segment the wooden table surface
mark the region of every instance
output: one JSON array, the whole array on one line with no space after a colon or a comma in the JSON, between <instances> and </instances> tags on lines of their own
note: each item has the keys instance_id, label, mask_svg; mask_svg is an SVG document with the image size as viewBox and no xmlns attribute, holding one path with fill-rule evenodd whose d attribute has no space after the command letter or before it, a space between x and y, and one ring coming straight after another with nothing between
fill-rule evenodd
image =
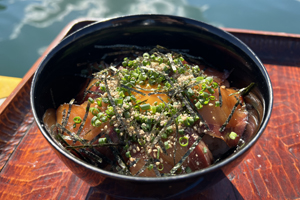
<instances>
[{"instance_id":1,"label":"wooden table surface","mask_svg":"<svg viewBox=\"0 0 300 200\"><path fill-rule=\"evenodd\" d=\"M273 111L268 126L260 139L240 165L233 170L227 177L213 187L188 199L295 199L300 199L300 133L299 114L300 109L298 105L300 94L300 35L232 29L225 29L243 41L255 52L265 65L270 76L274 92L274 102ZM31 111L29 94L32 77L43 57L64 37L71 32L96 20L94 19L81 19L72 22L59 34L46 51L36 62L24 77L17 87L0 107L0 199L111 199L78 178L60 161L40 132L35 122Z\"/></svg>"}]
</instances>

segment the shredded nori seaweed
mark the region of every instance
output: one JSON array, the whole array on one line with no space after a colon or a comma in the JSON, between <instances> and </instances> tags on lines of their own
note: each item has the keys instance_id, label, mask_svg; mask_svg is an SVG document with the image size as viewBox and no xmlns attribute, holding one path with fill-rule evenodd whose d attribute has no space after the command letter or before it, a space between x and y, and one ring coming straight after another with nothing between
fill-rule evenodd
<instances>
[{"instance_id":1,"label":"shredded nori seaweed","mask_svg":"<svg viewBox=\"0 0 300 200\"><path fill-rule=\"evenodd\" d=\"M174 174L183 163L192 152L199 143L204 135L206 134L202 133L192 145L181 159L170 171L170 174Z\"/></svg>"},{"instance_id":2,"label":"shredded nori seaweed","mask_svg":"<svg viewBox=\"0 0 300 200\"><path fill-rule=\"evenodd\" d=\"M222 101L222 96L220 87L218 87L219 97L220 108L221 107L222 107L223 102Z\"/></svg>"},{"instance_id":3,"label":"shredded nori seaweed","mask_svg":"<svg viewBox=\"0 0 300 200\"><path fill-rule=\"evenodd\" d=\"M127 166L122 159L122 156L121 158L120 154L116 148L112 146L108 147L111 149L113 154L114 154L114 157L118 164L121 168L122 169L118 171L118 173L128 175L132 175ZM106 134L106 138L109 143L111 143L112 142L109 136L107 135Z\"/></svg>"},{"instance_id":4,"label":"shredded nori seaweed","mask_svg":"<svg viewBox=\"0 0 300 200\"><path fill-rule=\"evenodd\" d=\"M64 118L63 119L62 126L65 127L66 126L69 119L69 118L71 111L72 106L75 100L76 99L72 99L69 103L69 110L68 108L67 116Z\"/></svg>"},{"instance_id":5,"label":"shredded nori seaweed","mask_svg":"<svg viewBox=\"0 0 300 200\"><path fill-rule=\"evenodd\" d=\"M138 90L136 90L125 85L121 84L121 87L126 88L124 89L130 90L134 92L138 93L144 96L146 96L146 94L141 92Z\"/></svg>"},{"instance_id":6,"label":"shredded nori seaweed","mask_svg":"<svg viewBox=\"0 0 300 200\"><path fill-rule=\"evenodd\" d=\"M224 131L227 125L231 119L234 113L237 108L237 107L240 103L240 100L237 100L237 101L233 108L232 109L232 110L226 121L224 123L220 128L219 131L222 132Z\"/></svg>"},{"instance_id":7,"label":"shredded nori seaweed","mask_svg":"<svg viewBox=\"0 0 300 200\"><path fill-rule=\"evenodd\" d=\"M76 134L78 136L79 136L85 124L89 111L90 105L92 103L88 102L87 105L85 114L81 124Z\"/></svg>"},{"instance_id":8,"label":"shredded nori seaweed","mask_svg":"<svg viewBox=\"0 0 300 200\"><path fill-rule=\"evenodd\" d=\"M86 145L70 146L69 146L64 147L68 149L72 149L87 148L101 147L114 146L124 146L124 144L116 143L105 143L101 144L97 144L89 145L91 144Z\"/></svg>"}]
</instances>

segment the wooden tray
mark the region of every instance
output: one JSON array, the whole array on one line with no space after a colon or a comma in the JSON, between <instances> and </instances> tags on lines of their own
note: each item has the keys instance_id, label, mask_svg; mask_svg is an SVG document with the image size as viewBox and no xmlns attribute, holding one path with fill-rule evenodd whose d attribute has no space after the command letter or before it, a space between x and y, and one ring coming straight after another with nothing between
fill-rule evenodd
<instances>
[{"instance_id":1,"label":"wooden tray","mask_svg":"<svg viewBox=\"0 0 300 200\"><path fill-rule=\"evenodd\" d=\"M268 126L263 135L248 155L239 166L222 181L213 187L194 196L194 199L291 199L300 198L300 121L300 108L298 104L300 93L300 35L232 29L225 29L242 40L255 52L265 65L272 81L274 93L274 105L272 115ZM65 27L44 53L31 68L14 91L0 107L0 199L109 199L113 199L101 193L76 177L58 158L40 132L35 122L31 111L29 95L32 77L42 59L63 37L84 26L95 21L95 19L81 19L72 22Z\"/></svg>"}]
</instances>

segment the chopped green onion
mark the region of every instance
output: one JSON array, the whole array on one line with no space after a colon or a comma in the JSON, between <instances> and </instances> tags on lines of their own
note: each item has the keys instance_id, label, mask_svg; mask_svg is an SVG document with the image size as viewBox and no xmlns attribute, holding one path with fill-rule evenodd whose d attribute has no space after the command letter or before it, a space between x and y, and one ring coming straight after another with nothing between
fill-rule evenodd
<instances>
[{"instance_id":1,"label":"chopped green onion","mask_svg":"<svg viewBox=\"0 0 300 200\"><path fill-rule=\"evenodd\" d=\"M215 96L210 96L210 98L209 96L210 100L215 100Z\"/></svg>"},{"instance_id":2,"label":"chopped green onion","mask_svg":"<svg viewBox=\"0 0 300 200\"><path fill-rule=\"evenodd\" d=\"M104 84L100 84L100 90L104 92L106 91L106 88Z\"/></svg>"},{"instance_id":3,"label":"chopped green onion","mask_svg":"<svg viewBox=\"0 0 300 200\"><path fill-rule=\"evenodd\" d=\"M131 117L129 112L127 111L124 112L124 117L127 119Z\"/></svg>"},{"instance_id":4,"label":"chopped green onion","mask_svg":"<svg viewBox=\"0 0 300 200\"><path fill-rule=\"evenodd\" d=\"M193 118L191 117L186 117L188 118L184 120L185 127L186 126L192 126L194 123L195 122Z\"/></svg>"},{"instance_id":5,"label":"chopped green onion","mask_svg":"<svg viewBox=\"0 0 300 200\"><path fill-rule=\"evenodd\" d=\"M167 140L166 142L164 142L165 149L169 149L170 148L169 143Z\"/></svg>"},{"instance_id":6,"label":"chopped green onion","mask_svg":"<svg viewBox=\"0 0 300 200\"><path fill-rule=\"evenodd\" d=\"M166 130L167 134L169 134L173 132L173 130L171 126L168 126Z\"/></svg>"},{"instance_id":7,"label":"chopped green onion","mask_svg":"<svg viewBox=\"0 0 300 200\"><path fill-rule=\"evenodd\" d=\"M89 110L93 115L97 115L100 111L99 109L95 107L91 107Z\"/></svg>"},{"instance_id":8,"label":"chopped green onion","mask_svg":"<svg viewBox=\"0 0 300 200\"><path fill-rule=\"evenodd\" d=\"M168 89L172 88L171 87L171 84L168 82L166 82L165 85L167 88Z\"/></svg>"},{"instance_id":9,"label":"chopped green onion","mask_svg":"<svg viewBox=\"0 0 300 200\"><path fill-rule=\"evenodd\" d=\"M164 165L161 163L162 164L158 165L157 169L160 171L162 171L164 169Z\"/></svg>"},{"instance_id":10,"label":"chopped green onion","mask_svg":"<svg viewBox=\"0 0 300 200\"><path fill-rule=\"evenodd\" d=\"M157 148L157 159L161 158L160 157L160 148Z\"/></svg>"},{"instance_id":11,"label":"chopped green onion","mask_svg":"<svg viewBox=\"0 0 300 200\"><path fill-rule=\"evenodd\" d=\"M102 124L101 121L96 117L98 116L94 116L91 121L92 126L97 127L98 127Z\"/></svg>"},{"instance_id":12,"label":"chopped green onion","mask_svg":"<svg viewBox=\"0 0 300 200\"><path fill-rule=\"evenodd\" d=\"M209 93L205 92L201 93L203 94L204 98L209 98L211 95Z\"/></svg>"},{"instance_id":13,"label":"chopped green onion","mask_svg":"<svg viewBox=\"0 0 300 200\"><path fill-rule=\"evenodd\" d=\"M186 173L191 173L192 171L190 167L186 167L185 170Z\"/></svg>"},{"instance_id":14,"label":"chopped green onion","mask_svg":"<svg viewBox=\"0 0 300 200\"><path fill-rule=\"evenodd\" d=\"M159 62L160 65L163 61L163 58L159 57L158 59L157 57L157 61Z\"/></svg>"},{"instance_id":15,"label":"chopped green onion","mask_svg":"<svg viewBox=\"0 0 300 200\"><path fill-rule=\"evenodd\" d=\"M74 123L77 124L81 123L82 121L81 117L77 116L73 118Z\"/></svg>"},{"instance_id":16,"label":"chopped green onion","mask_svg":"<svg viewBox=\"0 0 300 200\"><path fill-rule=\"evenodd\" d=\"M153 164L150 164L147 168L149 169L147 170L152 170L153 168Z\"/></svg>"},{"instance_id":17,"label":"chopped green onion","mask_svg":"<svg viewBox=\"0 0 300 200\"><path fill-rule=\"evenodd\" d=\"M120 134L119 133L121 132L119 128L115 128L116 133Z\"/></svg>"},{"instance_id":18,"label":"chopped green onion","mask_svg":"<svg viewBox=\"0 0 300 200\"><path fill-rule=\"evenodd\" d=\"M90 103L94 103L94 99L90 97L89 96L88 100Z\"/></svg>"},{"instance_id":19,"label":"chopped green onion","mask_svg":"<svg viewBox=\"0 0 300 200\"><path fill-rule=\"evenodd\" d=\"M104 103L108 104L109 103L109 99L108 98L104 98L102 99Z\"/></svg>"},{"instance_id":20,"label":"chopped green onion","mask_svg":"<svg viewBox=\"0 0 300 200\"><path fill-rule=\"evenodd\" d=\"M214 82L213 81L212 86L213 88L217 89L218 87L218 83Z\"/></svg>"},{"instance_id":21,"label":"chopped green onion","mask_svg":"<svg viewBox=\"0 0 300 200\"><path fill-rule=\"evenodd\" d=\"M187 91L187 94L190 98L193 94L194 96L194 92L190 87Z\"/></svg>"},{"instance_id":22,"label":"chopped green onion","mask_svg":"<svg viewBox=\"0 0 300 200\"><path fill-rule=\"evenodd\" d=\"M195 105L197 109L201 109L203 106L199 101L195 104Z\"/></svg>"},{"instance_id":23,"label":"chopped green onion","mask_svg":"<svg viewBox=\"0 0 300 200\"><path fill-rule=\"evenodd\" d=\"M201 76L200 76L196 78L196 82L202 81L204 78Z\"/></svg>"},{"instance_id":24,"label":"chopped green onion","mask_svg":"<svg viewBox=\"0 0 300 200\"><path fill-rule=\"evenodd\" d=\"M205 153L207 153L207 148L205 146L203 149L204 154Z\"/></svg>"},{"instance_id":25,"label":"chopped green onion","mask_svg":"<svg viewBox=\"0 0 300 200\"><path fill-rule=\"evenodd\" d=\"M184 147L188 145L189 141L188 142L188 137L186 136L182 136L184 137L180 137L179 140L179 144ZM184 140L186 140L185 144L184 141Z\"/></svg>"},{"instance_id":26,"label":"chopped green onion","mask_svg":"<svg viewBox=\"0 0 300 200\"><path fill-rule=\"evenodd\" d=\"M103 144L107 143L107 138L99 138L98 142L100 143L98 144Z\"/></svg>"},{"instance_id":27,"label":"chopped green onion","mask_svg":"<svg viewBox=\"0 0 300 200\"><path fill-rule=\"evenodd\" d=\"M114 113L114 108L112 106L108 106L106 111L105 111L108 115L112 116L116 113Z\"/></svg>"},{"instance_id":28,"label":"chopped green onion","mask_svg":"<svg viewBox=\"0 0 300 200\"><path fill-rule=\"evenodd\" d=\"M161 138L166 139L168 138L168 135L165 133L164 132L161 136Z\"/></svg>"},{"instance_id":29,"label":"chopped green onion","mask_svg":"<svg viewBox=\"0 0 300 200\"><path fill-rule=\"evenodd\" d=\"M133 65L133 61L128 61L128 67L132 67Z\"/></svg>"},{"instance_id":30,"label":"chopped green onion","mask_svg":"<svg viewBox=\"0 0 300 200\"><path fill-rule=\"evenodd\" d=\"M213 88L209 87L207 87L207 90L212 94L216 93L215 92Z\"/></svg>"},{"instance_id":31,"label":"chopped green onion","mask_svg":"<svg viewBox=\"0 0 300 200\"><path fill-rule=\"evenodd\" d=\"M102 125L101 121L100 120L96 120L95 123L95 127L98 127Z\"/></svg>"},{"instance_id":32,"label":"chopped green onion","mask_svg":"<svg viewBox=\"0 0 300 200\"><path fill-rule=\"evenodd\" d=\"M99 119L106 114L102 113L104 112L100 112L97 114L97 118L99 118Z\"/></svg>"},{"instance_id":33,"label":"chopped green onion","mask_svg":"<svg viewBox=\"0 0 300 200\"><path fill-rule=\"evenodd\" d=\"M207 105L209 103L210 99L208 98L207 97L203 103L205 105Z\"/></svg>"},{"instance_id":34,"label":"chopped green onion","mask_svg":"<svg viewBox=\"0 0 300 200\"><path fill-rule=\"evenodd\" d=\"M143 104L139 106L141 107L140 108L143 110L149 110L151 108L150 104Z\"/></svg>"},{"instance_id":35,"label":"chopped green onion","mask_svg":"<svg viewBox=\"0 0 300 200\"><path fill-rule=\"evenodd\" d=\"M108 121L108 117L104 115L99 119L103 122L104 122Z\"/></svg>"},{"instance_id":36,"label":"chopped green onion","mask_svg":"<svg viewBox=\"0 0 300 200\"><path fill-rule=\"evenodd\" d=\"M184 129L179 129L178 132L179 134L184 135Z\"/></svg>"},{"instance_id":37,"label":"chopped green onion","mask_svg":"<svg viewBox=\"0 0 300 200\"><path fill-rule=\"evenodd\" d=\"M146 142L144 138L140 138L142 139L138 139L138 143L142 146L146 144Z\"/></svg>"},{"instance_id":38,"label":"chopped green onion","mask_svg":"<svg viewBox=\"0 0 300 200\"><path fill-rule=\"evenodd\" d=\"M131 94L130 99L135 102L136 100L136 98L133 94L132 96Z\"/></svg>"},{"instance_id":39,"label":"chopped green onion","mask_svg":"<svg viewBox=\"0 0 300 200\"><path fill-rule=\"evenodd\" d=\"M148 53L144 53L143 56L145 59L149 59L149 54Z\"/></svg>"},{"instance_id":40,"label":"chopped green onion","mask_svg":"<svg viewBox=\"0 0 300 200\"><path fill-rule=\"evenodd\" d=\"M213 78L210 76L208 76L208 78L207 76L205 80L210 84L213 82Z\"/></svg>"},{"instance_id":41,"label":"chopped green onion","mask_svg":"<svg viewBox=\"0 0 300 200\"><path fill-rule=\"evenodd\" d=\"M125 68L126 67L128 63L129 62L123 61L122 64Z\"/></svg>"},{"instance_id":42,"label":"chopped green onion","mask_svg":"<svg viewBox=\"0 0 300 200\"><path fill-rule=\"evenodd\" d=\"M120 91L119 93L120 97L124 98L125 96L124 91Z\"/></svg>"},{"instance_id":43,"label":"chopped green onion","mask_svg":"<svg viewBox=\"0 0 300 200\"><path fill-rule=\"evenodd\" d=\"M97 98L96 101L98 105L98 106L102 107L102 98Z\"/></svg>"},{"instance_id":44,"label":"chopped green onion","mask_svg":"<svg viewBox=\"0 0 300 200\"><path fill-rule=\"evenodd\" d=\"M123 103L123 99L115 99L115 103L119 106L122 106Z\"/></svg>"},{"instance_id":45,"label":"chopped green onion","mask_svg":"<svg viewBox=\"0 0 300 200\"><path fill-rule=\"evenodd\" d=\"M235 140L238 135L234 132L232 132L229 134L229 138L233 140Z\"/></svg>"},{"instance_id":46,"label":"chopped green onion","mask_svg":"<svg viewBox=\"0 0 300 200\"><path fill-rule=\"evenodd\" d=\"M153 114L157 113L156 112L156 106L151 106L152 115Z\"/></svg>"},{"instance_id":47,"label":"chopped green onion","mask_svg":"<svg viewBox=\"0 0 300 200\"><path fill-rule=\"evenodd\" d=\"M127 142L125 146L124 145L124 150L125 150L129 149L129 144Z\"/></svg>"},{"instance_id":48,"label":"chopped green onion","mask_svg":"<svg viewBox=\"0 0 300 200\"><path fill-rule=\"evenodd\" d=\"M127 158L130 158L131 156L130 151L127 151L125 154Z\"/></svg>"}]
</instances>

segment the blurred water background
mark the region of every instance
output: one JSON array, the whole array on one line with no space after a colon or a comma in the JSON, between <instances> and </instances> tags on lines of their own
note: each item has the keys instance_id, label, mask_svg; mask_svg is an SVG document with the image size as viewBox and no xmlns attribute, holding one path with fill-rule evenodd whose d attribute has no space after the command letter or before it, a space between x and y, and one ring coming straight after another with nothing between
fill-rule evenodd
<instances>
[{"instance_id":1,"label":"blurred water background","mask_svg":"<svg viewBox=\"0 0 300 200\"><path fill-rule=\"evenodd\" d=\"M0 75L18 77L23 77L33 64L41 55L50 43L67 24L74 19L82 17L105 18L133 14L143 14L147 13L160 14L168 14L188 17L199 20L221 27L248 29L292 33L296 33L300 34L300 0L211 0L136 0L0 0Z\"/></svg>"}]
</instances>

